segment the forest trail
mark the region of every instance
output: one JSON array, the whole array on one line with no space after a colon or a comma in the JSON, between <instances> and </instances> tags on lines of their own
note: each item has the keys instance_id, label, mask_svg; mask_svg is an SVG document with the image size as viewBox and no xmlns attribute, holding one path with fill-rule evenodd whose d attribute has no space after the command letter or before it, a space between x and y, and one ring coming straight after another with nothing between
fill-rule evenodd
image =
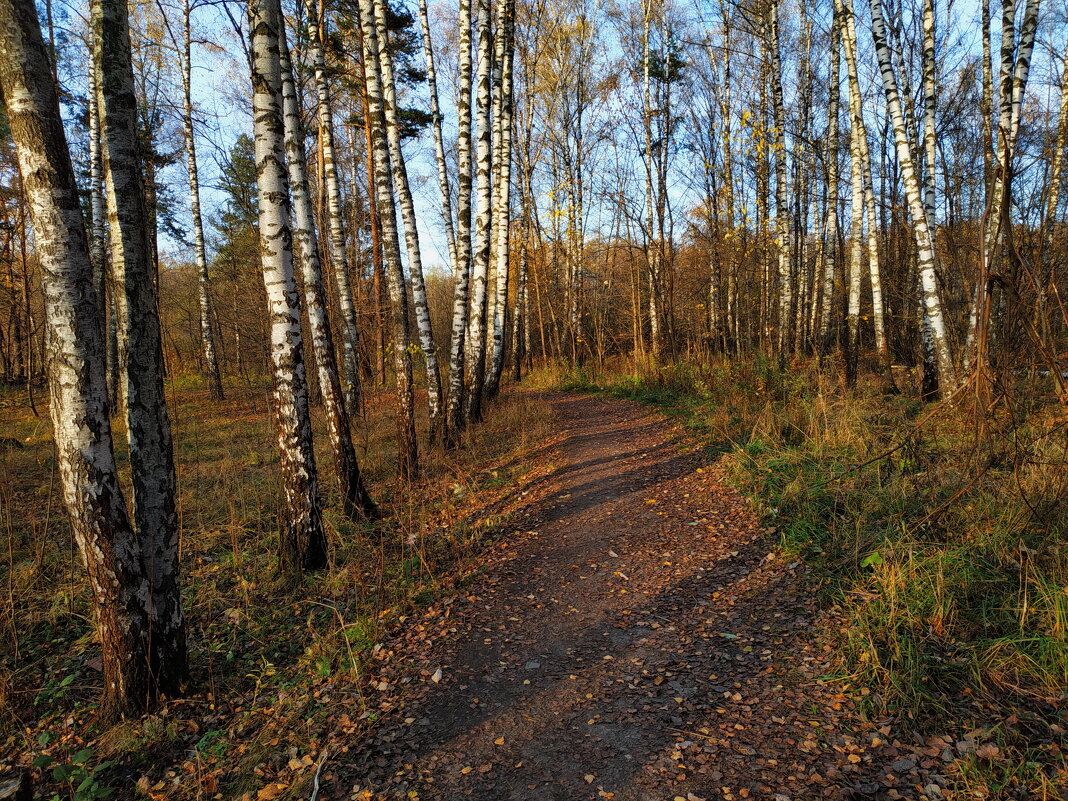
<instances>
[{"instance_id":1,"label":"forest trail","mask_svg":"<svg viewBox=\"0 0 1068 801\"><path fill-rule=\"evenodd\" d=\"M359 798L631 800L881 798L936 796L940 761L899 743L890 743L834 682L822 681L829 647L814 641L815 606L805 592L798 563L786 562L741 495L718 478L715 466L701 466L700 453L659 415L638 404L596 397L550 394L563 436L539 496L487 555L484 569L459 596L408 619L373 661L369 701L378 710L376 722L362 734L338 738L347 748L335 757L336 793Z\"/></svg>"}]
</instances>

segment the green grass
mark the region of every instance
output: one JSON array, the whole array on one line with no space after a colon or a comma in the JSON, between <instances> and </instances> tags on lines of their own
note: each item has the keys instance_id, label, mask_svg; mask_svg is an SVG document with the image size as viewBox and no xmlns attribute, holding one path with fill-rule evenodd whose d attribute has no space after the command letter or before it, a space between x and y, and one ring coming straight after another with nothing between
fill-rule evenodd
<instances>
[{"instance_id":1,"label":"green grass","mask_svg":"<svg viewBox=\"0 0 1068 801\"><path fill-rule=\"evenodd\" d=\"M963 787L982 790L982 797L1036 797L1065 777L1062 712L1068 689L1068 452L1063 410L1032 387L1019 387L977 436L977 421L963 408L925 406L912 397L881 395L873 384L848 392L813 364L784 371L759 359L747 364L683 362L622 373L567 372L555 378L561 389L602 393L649 403L685 422L712 455L724 458L732 480L750 496L787 549L806 560L828 605L836 605L846 620L840 646L841 671L855 687L867 687L870 711L938 730L987 726L999 732L1014 768L974 759L960 776Z\"/></svg>"}]
</instances>

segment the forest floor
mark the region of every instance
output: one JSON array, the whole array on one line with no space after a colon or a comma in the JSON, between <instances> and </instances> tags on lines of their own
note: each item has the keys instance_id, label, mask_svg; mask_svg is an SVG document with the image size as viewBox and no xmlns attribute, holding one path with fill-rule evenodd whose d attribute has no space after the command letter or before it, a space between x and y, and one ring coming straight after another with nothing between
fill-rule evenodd
<instances>
[{"instance_id":1,"label":"forest floor","mask_svg":"<svg viewBox=\"0 0 1068 801\"><path fill-rule=\"evenodd\" d=\"M515 533L501 537L462 594L431 605L385 640L368 666L373 724L354 722L334 734L321 798L504 799L616 799L620 801L696 799L942 798L958 743L939 736L898 741L887 723L861 714L867 690L836 677L832 663L836 628L833 611L818 611L805 568L780 549L774 531L763 527L748 501L725 481L702 448L645 405L611 398L550 394L561 438L546 457L553 468L539 479L534 501L510 523Z\"/></svg>"},{"instance_id":2,"label":"forest floor","mask_svg":"<svg viewBox=\"0 0 1068 801\"><path fill-rule=\"evenodd\" d=\"M840 394L807 375L773 374L758 366L698 369L682 364L643 378L537 375L504 393L459 451L424 450L421 482L407 487L395 481L394 411L388 391L371 397L360 428L361 465L385 516L372 528L341 517L331 476L323 481L332 566L292 588L275 580L277 468L265 386L234 387L222 404L177 381L171 392L183 527L183 568L193 676L188 693L139 720L105 728L96 718L100 670L85 582L61 510L47 416L5 394L0 486L6 547L0 565L0 771L31 769L42 798L261 801L411 799L687 801L751 799L1064 799L1063 696L1066 579L1060 522L1038 528L1006 491L1019 482L1056 513L1063 498L1062 455L1036 421L1040 473L1009 469L981 495L959 496L955 482L970 482L952 426L933 431L899 460L827 485L826 479L882 450L913 411L907 400ZM903 538L949 497L967 505L926 533ZM314 416L321 465L329 465L320 413ZM1023 585L1016 559L1026 545L1030 580ZM120 430L116 451L125 478L129 467Z\"/></svg>"}]
</instances>

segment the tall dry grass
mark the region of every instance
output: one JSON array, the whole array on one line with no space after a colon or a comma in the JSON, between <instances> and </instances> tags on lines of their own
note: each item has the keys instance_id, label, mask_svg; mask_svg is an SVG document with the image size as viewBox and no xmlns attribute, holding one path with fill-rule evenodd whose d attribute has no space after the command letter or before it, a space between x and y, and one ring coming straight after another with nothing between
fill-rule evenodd
<instances>
[{"instance_id":1,"label":"tall dry grass","mask_svg":"<svg viewBox=\"0 0 1068 801\"><path fill-rule=\"evenodd\" d=\"M354 524L340 514L324 422L317 408L313 420L331 566L291 588L276 573L279 471L265 383L230 387L225 402L214 402L197 380L179 376L171 381L169 401L176 448L184 600L188 617L193 679L188 697L168 702L158 714L105 731L97 728L93 711L102 683L88 590L61 503L46 408L36 417L15 394L0 395L3 417L0 447L0 713L0 770L49 757L75 778L56 782L51 765L37 775L65 798L88 777L101 789L114 786L130 797L130 776L163 774L167 798L234 797L263 785L282 743L314 743L342 701L353 720L362 713L361 678L368 656L387 628L456 585L479 567L479 556L523 500L521 495L543 466L539 456L552 436L550 410L525 391L506 391L458 451L422 448L423 478L412 486L397 482L393 399L387 392L372 397L354 427L362 469L384 517L374 524ZM121 421L116 421L118 462L128 488L129 467ZM300 796L306 783L294 782L291 795ZM424 445L426 419L419 420Z\"/></svg>"},{"instance_id":2,"label":"tall dry grass","mask_svg":"<svg viewBox=\"0 0 1068 801\"><path fill-rule=\"evenodd\" d=\"M1038 378L1023 377L1005 392L992 414L978 421L967 404L933 407L907 395L881 395L877 380L850 392L815 363L783 369L758 360L746 363L686 361L668 365L619 365L611 372L560 371L545 380L567 389L602 392L649 402L682 419L728 467L733 480L750 495L788 549L804 557L822 584L821 591L843 620L839 681L872 690L867 699L873 711L895 711L912 725L949 726L988 725L1015 768L998 778L1002 763L977 764L962 776L986 797L1015 792L1042 793L1066 778L1062 742L1068 681L1068 417Z\"/></svg>"}]
</instances>

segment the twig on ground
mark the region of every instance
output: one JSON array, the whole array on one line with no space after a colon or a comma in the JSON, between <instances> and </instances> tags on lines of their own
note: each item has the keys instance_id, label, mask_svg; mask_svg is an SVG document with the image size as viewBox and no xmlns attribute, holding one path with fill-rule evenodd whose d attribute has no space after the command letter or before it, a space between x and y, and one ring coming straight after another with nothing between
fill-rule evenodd
<instances>
[{"instance_id":1,"label":"twig on ground","mask_svg":"<svg viewBox=\"0 0 1068 801\"><path fill-rule=\"evenodd\" d=\"M317 801L320 788L320 775L324 764L328 755L328 751L325 747L317 763L316 770L313 781L313 790L309 801Z\"/></svg>"}]
</instances>

